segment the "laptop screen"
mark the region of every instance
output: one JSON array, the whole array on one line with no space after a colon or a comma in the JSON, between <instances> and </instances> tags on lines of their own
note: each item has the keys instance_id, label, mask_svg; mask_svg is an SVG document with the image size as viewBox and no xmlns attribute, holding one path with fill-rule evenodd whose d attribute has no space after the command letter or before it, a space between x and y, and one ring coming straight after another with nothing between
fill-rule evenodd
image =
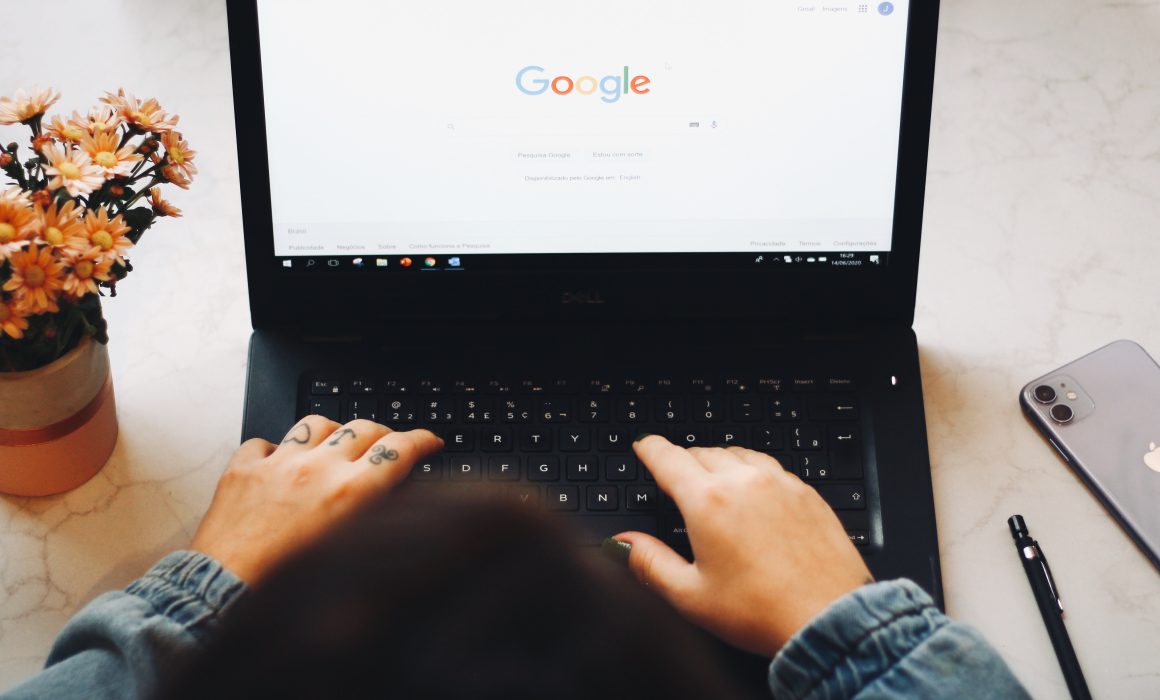
<instances>
[{"instance_id":1,"label":"laptop screen","mask_svg":"<svg viewBox=\"0 0 1160 700\"><path fill-rule=\"evenodd\" d=\"M294 271L363 268L454 270L591 265L709 265L855 267L887 264L891 251L907 21L907 0L862 3L753 0L675 3L668 0L439 2L259 0L258 9L276 266Z\"/></svg>"}]
</instances>

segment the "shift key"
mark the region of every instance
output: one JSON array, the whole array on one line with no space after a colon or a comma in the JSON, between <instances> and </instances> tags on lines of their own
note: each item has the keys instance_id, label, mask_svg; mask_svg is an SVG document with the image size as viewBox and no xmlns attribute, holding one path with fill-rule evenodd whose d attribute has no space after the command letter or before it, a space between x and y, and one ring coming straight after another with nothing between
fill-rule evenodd
<instances>
[{"instance_id":1,"label":"shift key","mask_svg":"<svg viewBox=\"0 0 1160 700\"><path fill-rule=\"evenodd\" d=\"M815 484L814 486L826 502L835 510L865 510L866 495L864 486L860 484Z\"/></svg>"}]
</instances>

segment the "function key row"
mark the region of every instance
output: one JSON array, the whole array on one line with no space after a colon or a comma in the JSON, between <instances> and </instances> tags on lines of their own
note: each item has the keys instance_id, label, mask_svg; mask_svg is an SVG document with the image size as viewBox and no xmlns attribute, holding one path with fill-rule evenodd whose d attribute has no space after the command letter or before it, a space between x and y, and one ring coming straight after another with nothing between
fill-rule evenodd
<instances>
[{"instance_id":1,"label":"function key row","mask_svg":"<svg viewBox=\"0 0 1160 700\"><path fill-rule=\"evenodd\" d=\"M767 397L748 396L720 397L588 397L575 399L560 397L458 398L437 396L376 398L364 396L347 398L327 397L311 397L307 405L309 411L342 422L361 418L392 425L465 423L472 424L504 423L515 424L542 423L646 423L720 423L724 422L755 423L764 421L795 422L805 419L832 421L856 420L859 415L859 404L853 396L841 394L828 394L814 397L790 395Z\"/></svg>"},{"instance_id":2,"label":"function key row","mask_svg":"<svg viewBox=\"0 0 1160 700\"><path fill-rule=\"evenodd\" d=\"M653 393L662 394L738 394L759 393L778 394L795 392L852 391L856 383L850 376L844 376L714 377L631 379L609 380L594 378L579 381L570 379L525 379L513 380L503 379L438 381L431 379L414 379L357 377L346 381L332 377L319 377L309 381L309 393L313 396L337 396L345 394L360 396L383 394L403 396L414 394L427 395L489 395L493 396L516 395L637 395Z\"/></svg>"}]
</instances>

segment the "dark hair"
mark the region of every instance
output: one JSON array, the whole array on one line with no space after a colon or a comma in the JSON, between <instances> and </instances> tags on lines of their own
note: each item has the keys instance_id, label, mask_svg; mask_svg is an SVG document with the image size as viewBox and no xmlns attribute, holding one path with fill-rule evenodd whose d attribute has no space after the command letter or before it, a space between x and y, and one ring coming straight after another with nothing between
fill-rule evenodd
<instances>
[{"instance_id":1,"label":"dark hair","mask_svg":"<svg viewBox=\"0 0 1160 700\"><path fill-rule=\"evenodd\" d=\"M575 546L558 522L518 505L491 499L436 499L394 494L369 506L317 543L288 560L238 603L206 651L168 681L163 698L560 698L741 698L704 639L666 605L640 587L623 566L601 557L595 549Z\"/></svg>"}]
</instances>

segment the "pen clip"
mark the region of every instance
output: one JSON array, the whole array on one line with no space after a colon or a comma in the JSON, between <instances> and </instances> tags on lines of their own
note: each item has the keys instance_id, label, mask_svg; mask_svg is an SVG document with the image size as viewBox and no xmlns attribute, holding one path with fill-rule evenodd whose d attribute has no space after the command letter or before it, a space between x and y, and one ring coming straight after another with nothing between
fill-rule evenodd
<instances>
[{"instance_id":1,"label":"pen clip","mask_svg":"<svg viewBox=\"0 0 1160 700\"><path fill-rule=\"evenodd\" d=\"M1030 559L1037 559L1040 563L1045 575L1050 591L1056 602L1062 616L1064 610L1060 596L1045 555L1036 541L1032 540L1032 545L1023 548L1025 555Z\"/></svg>"}]
</instances>

